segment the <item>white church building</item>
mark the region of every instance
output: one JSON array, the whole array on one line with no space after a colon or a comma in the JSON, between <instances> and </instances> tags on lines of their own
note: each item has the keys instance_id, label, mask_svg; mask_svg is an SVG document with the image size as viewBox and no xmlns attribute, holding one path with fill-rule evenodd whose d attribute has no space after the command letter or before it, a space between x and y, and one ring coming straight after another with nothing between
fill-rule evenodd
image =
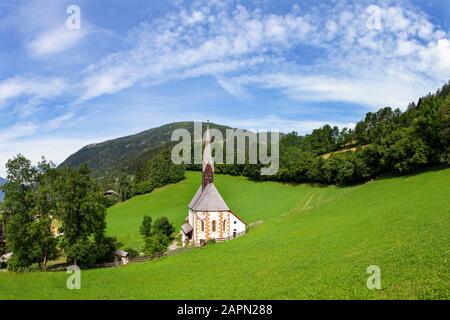
<instances>
[{"instance_id":1,"label":"white church building","mask_svg":"<svg viewBox=\"0 0 450 320\"><path fill-rule=\"evenodd\" d=\"M190 244L199 246L211 239L220 240L226 240L238 237L246 232L246 224L235 214L230 209L222 197L214 184L214 162L210 142L209 126L206 131L205 147L203 155L202 176L202 182L198 190L192 199L188 206L189 212L185 222L182 226L182 238L183 246Z\"/></svg>"}]
</instances>

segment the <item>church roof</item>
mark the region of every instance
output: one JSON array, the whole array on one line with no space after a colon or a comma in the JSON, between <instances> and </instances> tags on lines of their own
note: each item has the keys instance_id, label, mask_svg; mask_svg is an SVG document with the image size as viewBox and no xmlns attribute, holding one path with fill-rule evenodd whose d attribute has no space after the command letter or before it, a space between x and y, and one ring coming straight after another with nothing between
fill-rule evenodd
<instances>
[{"instance_id":1,"label":"church roof","mask_svg":"<svg viewBox=\"0 0 450 320\"><path fill-rule=\"evenodd\" d=\"M188 223L187 222L182 225L182 229L183 233L187 235L188 234L193 231L193 230L192 226Z\"/></svg>"},{"instance_id":2,"label":"church roof","mask_svg":"<svg viewBox=\"0 0 450 320\"><path fill-rule=\"evenodd\" d=\"M205 212L220 211L230 211L230 210L217 189L213 183L209 183L202 191L201 185L200 187L189 205L189 208L195 211Z\"/></svg>"}]
</instances>

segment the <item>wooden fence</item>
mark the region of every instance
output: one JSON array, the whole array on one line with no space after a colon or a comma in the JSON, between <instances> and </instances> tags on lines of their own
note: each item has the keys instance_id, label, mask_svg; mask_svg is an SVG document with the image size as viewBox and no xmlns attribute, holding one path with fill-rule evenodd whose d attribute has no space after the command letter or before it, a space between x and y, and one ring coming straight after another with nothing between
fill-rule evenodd
<instances>
[{"instance_id":1,"label":"wooden fence","mask_svg":"<svg viewBox=\"0 0 450 320\"><path fill-rule=\"evenodd\" d=\"M129 259L129 263L138 263L161 258L165 256L171 256L189 252L193 250L199 249L203 246L189 246L167 251L163 253L159 253L151 256L140 256L134 257ZM121 260L118 261L99 264L94 265L92 268L105 268L122 266L123 264ZM216 243L220 243L240 237L246 234L246 232L242 232L229 237L216 239ZM45 269L47 271L61 271L66 270L67 266L64 264L60 264L58 265L50 266Z\"/></svg>"},{"instance_id":2,"label":"wooden fence","mask_svg":"<svg viewBox=\"0 0 450 320\"><path fill-rule=\"evenodd\" d=\"M244 232L237 233L236 235L228 236L230 237L220 238L216 239L216 242L219 243L231 240L237 238L238 238L246 234L245 230Z\"/></svg>"},{"instance_id":3,"label":"wooden fence","mask_svg":"<svg viewBox=\"0 0 450 320\"><path fill-rule=\"evenodd\" d=\"M180 254L191 251L192 250L197 249L197 247L182 247L184 248L179 248L174 250L170 250L163 253L159 253L151 256L140 256L132 258L128 261L131 263L138 262L142 262L146 261L160 258L166 256L170 256Z\"/></svg>"}]
</instances>

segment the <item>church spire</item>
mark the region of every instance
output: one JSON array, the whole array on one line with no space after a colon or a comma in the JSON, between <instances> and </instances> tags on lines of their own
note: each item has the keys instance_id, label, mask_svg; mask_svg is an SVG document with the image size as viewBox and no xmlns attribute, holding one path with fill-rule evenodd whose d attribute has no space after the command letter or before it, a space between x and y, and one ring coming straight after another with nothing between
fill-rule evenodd
<instances>
[{"instance_id":1,"label":"church spire","mask_svg":"<svg viewBox=\"0 0 450 320\"><path fill-rule=\"evenodd\" d=\"M211 139L209 129L209 125L208 123L207 128L205 134L205 148L203 153L202 176L202 187L203 189L209 184L213 182L214 168L214 160L212 156L211 143Z\"/></svg>"},{"instance_id":2,"label":"church spire","mask_svg":"<svg viewBox=\"0 0 450 320\"><path fill-rule=\"evenodd\" d=\"M208 123L207 128L205 134L205 141L204 139L205 146L203 154L203 160L202 171L204 172L206 168L207 165L210 164L212 170L214 171L214 160L212 156L211 141L210 133L209 129L209 125Z\"/></svg>"}]
</instances>

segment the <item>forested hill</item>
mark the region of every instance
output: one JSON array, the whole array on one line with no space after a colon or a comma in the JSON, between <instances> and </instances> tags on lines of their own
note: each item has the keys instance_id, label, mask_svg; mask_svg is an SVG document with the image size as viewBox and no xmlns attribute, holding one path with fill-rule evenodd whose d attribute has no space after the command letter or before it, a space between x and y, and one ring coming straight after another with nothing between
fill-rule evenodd
<instances>
[{"instance_id":1,"label":"forested hill","mask_svg":"<svg viewBox=\"0 0 450 320\"><path fill-rule=\"evenodd\" d=\"M301 136L294 132L282 136L280 147L280 169L275 176L260 176L260 165L216 165L217 173L247 176L256 180L271 180L293 182L308 182L332 184L352 184L367 181L383 174L392 172L409 173L433 166L450 165L450 82L434 93L422 98L416 103L412 103L403 111L386 107L376 112L369 112L363 120L357 123L355 129L339 128L326 125L305 136ZM123 170L130 174L136 174L136 180L142 182L149 179L150 166L162 167L148 162L169 144L173 130L184 127L193 133L193 122L178 122L151 129L138 134L87 146L68 158L62 165L66 165L76 167L86 162L96 176L117 176ZM210 123L210 128L219 128L222 132L226 127ZM187 169L199 169L199 166L188 166Z\"/></svg>"},{"instance_id":2,"label":"forested hill","mask_svg":"<svg viewBox=\"0 0 450 320\"><path fill-rule=\"evenodd\" d=\"M177 129L182 128L186 129L192 133L194 127L193 122L176 122L147 130L140 133L86 146L66 159L60 166L78 167L85 162L90 168L95 176L117 176L123 171L134 175L139 165L158 155L163 147L170 143L172 132ZM210 123L210 128L217 128L222 131L229 127L219 125Z\"/></svg>"},{"instance_id":3,"label":"forested hill","mask_svg":"<svg viewBox=\"0 0 450 320\"><path fill-rule=\"evenodd\" d=\"M358 122L355 129L349 130L326 125L305 136L301 136L294 132L283 137L280 144L280 168L277 174L273 176L261 176L258 166L245 165L231 166L217 166L217 171L237 175L244 175L256 180L271 180L302 183L347 184L361 183L387 173L395 172L405 174L414 172L436 166L450 166L450 82L434 93L421 98L417 103L412 103L403 111L386 107L374 112L369 112L362 121Z\"/></svg>"}]
</instances>

